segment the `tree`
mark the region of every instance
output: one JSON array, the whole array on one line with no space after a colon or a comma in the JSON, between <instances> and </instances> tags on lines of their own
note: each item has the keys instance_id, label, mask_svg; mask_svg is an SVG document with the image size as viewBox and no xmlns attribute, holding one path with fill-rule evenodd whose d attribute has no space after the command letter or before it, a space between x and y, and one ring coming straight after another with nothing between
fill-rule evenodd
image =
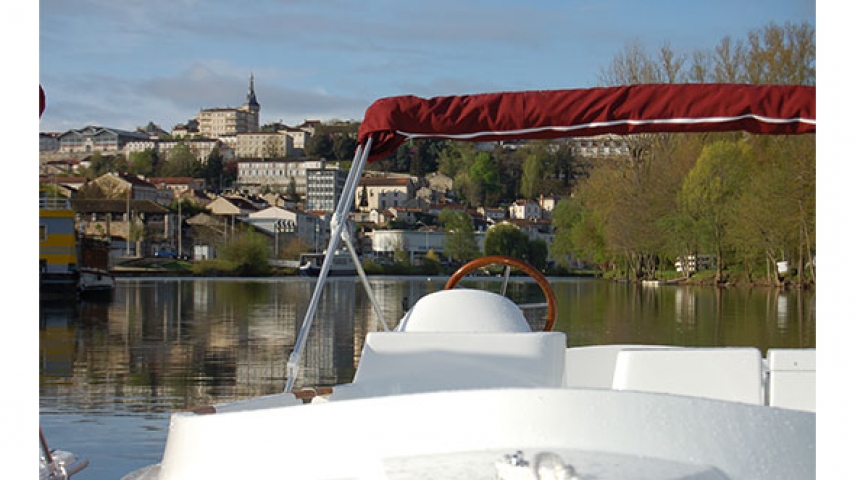
<instances>
[{"instance_id":1,"label":"tree","mask_svg":"<svg viewBox=\"0 0 855 480\"><path fill-rule=\"evenodd\" d=\"M426 139L418 141L416 155L418 158L416 167L411 166L411 173L414 175L422 176L429 172L433 172L437 170L438 166L438 158L442 151L448 148L448 142L444 140L430 139Z\"/></svg>"},{"instance_id":2,"label":"tree","mask_svg":"<svg viewBox=\"0 0 855 480\"><path fill-rule=\"evenodd\" d=\"M438 159L438 166L439 172L451 178L456 178L459 172L468 172L470 166L474 161L476 152L474 145L468 142L451 142L447 147L440 152Z\"/></svg>"},{"instance_id":3,"label":"tree","mask_svg":"<svg viewBox=\"0 0 855 480\"><path fill-rule=\"evenodd\" d=\"M363 185L359 198L358 207L361 209L366 209L369 205L368 196L369 198L369 193L367 187L367 185Z\"/></svg>"},{"instance_id":4,"label":"tree","mask_svg":"<svg viewBox=\"0 0 855 480\"><path fill-rule=\"evenodd\" d=\"M775 83L790 84L813 85L816 81L816 45L814 28L807 23L793 24L788 22L783 26L771 24L761 29L749 32L747 46L745 50L744 70L750 84L771 84Z\"/></svg>"},{"instance_id":5,"label":"tree","mask_svg":"<svg viewBox=\"0 0 855 480\"><path fill-rule=\"evenodd\" d=\"M241 275L251 276L264 275L268 274L270 269L268 261L269 255L267 240L253 229L248 230L233 237L227 242L219 248L219 258L224 261L232 265L237 273Z\"/></svg>"},{"instance_id":6,"label":"tree","mask_svg":"<svg viewBox=\"0 0 855 480\"><path fill-rule=\"evenodd\" d=\"M296 188L296 182L295 177L291 176L288 183L286 190L286 198L290 201L295 203L299 202L300 198Z\"/></svg>"},{"instance_id":7,"label":"tree","mask_svg":"<svg viewBox=\"0 0 855 480\"><path fill-rule=\"evenodd\" d=\"M332 151L335 159L353 159L357 145L355 139L349 135L339 134L341 135L336 135L332 142Z\"/></svg>"},{"instance_id":8,"label":"tree","mask_svg":"<svg viewBox=\"0 0 855 480\"><path fill-rule=\"evenodd\" d=\"M215 147L208 156L207 160L201 172L201 175L205 180L208 187L219 193L222 189L222 182L224 171L224 159L218 147Z\"/></svg>"},{"instance_id":9,"label":"tree","mask_svg":"<svg viewBox=\"0 0 855 480\"><path fill-rule=\"evenodd\" d=\"M223 169L222 183L221 188L225 189L229 186L233 186L237 179L237 159L232 159L225 162Z\"/></svg>"},{"instance_id":10,"label":"tree","mask_svg":"<svg viewBox=\"0 0 855 480\"><path fill-rule=\"evenodd\" d=\"M132 152L129 154L128 171L134 174L146 176L151 176L154 171L154 169L156 162L156 152L152 149L147 149L140 152Z\"/></svg>"},{"instance_id":11,"label":"tree","mask_svg":"<svg viewBox=\"0 0 855 480\"><path fill-rule=\"evenodd\" d=\"M680 208L691 222L699 245L714 251L716 258L716 282L723 282L724 252L727 228L738 206L737 202L747 183L748 166L753 156L750 147L745 142L736 143L724 141L718 141L704 148L694 168L690 171L683 184L680 194Z\"/></svg>"},{"instance_id":12,"label":"tree","mask_svg":"<svg viewBox=\"0 0 855 480\"><path fill-rule=\"evenodd\" d=\"M471 219L467 213L463 211L448 209L444 209L440 214L439 219L447 231L445 238L444 250L447 256L455 260L464 262L469 261L475 258L479 255L479 249L474 234L474 230Z\"/></svg>"},{"instance_id":13,"label":"tree","mask_svg":"<svg viewBox=\"0 0 855 480\"><path fill-rule=\"evenodd\" d=\"M160 175L166 177L189 177L194 178L199 177L202 173L202 166L197 157L189 145L184 143L180 143L171 149L169 153L168 159L161 168Z\"/></svg>"},{"instance_id":14,"label":"tree","mask_svg":"<svg viewBox=\"0 0 855 480\"><path fill-rule=\"evenodd\" d=\"M545 168L543 158L536 151L527 155L523 165L522 178L520 189L520 193L524 198L531 199L535 198L538 194L543 193L542 187L545 174Z\"/></svg>"},{"instance_id":15,"label":"tree","mask_svg":"<svg viewBox=\"0 0 855 480\"><path fill-rule=\"evenodd\" d=\"M546 242L540 239L529 240L528 251L525 258L531 265L540 270L545 270L549 254L549 248Z\"/></svg>"},{"instance_id":16,"label":"tree","mask_svg":"<svg viewBox=\"0 0 855 480\"><path fill-rule=\"evenodd\" d=\"M307 140L305 147L305 151L308 156L328 158L333 158L334 155L333 150L333 143L328 134L327 135L323 129L319 129Z\"/></svg>"},{"instance_id":17,"label":"tree","mask_svg":"<svg viewBox=\"0 0 855 480\"><path fill-rule=\"evenodd\" d=\"M207 208L195 202L185 199L173 201L169 206L170 210L177 213L180 209L183 219L192 217L200 213L207 211Z\"/></svg>"},{"instance_id":18,"label":"tree","mask_svg":"<svg viewBox=\"0 0 855 480\"><path fill-rule=\"evenodd\" d=\"M781 285L785 279L779 277L776 264L780 261L788 261L796 271L794 280L803 286L814 282L813 259L816 251L815 240L816 227L815 216L816 184L815 137L811 136L754 139L753 146L758 158L751 165L752 169L747 176L748 185L739 199L728 232L727 243L747 272L766 265L766 277L772 284Z\"/></svg>"},{"instance_id":19,"label":"tree","mask_svg":"<svg viewBox=\"0 0 855 480\"><path fill-rule=\"evenodd\" d=\"M469 198L470 204L494 206L498 203L499 181L499 174L493 161L488 152L481 152L476 155L474 161L469 169L469 179L477 187L473 192L473 196Z\"/></svg>"},{"instance_id":20,"label":"tree","mask_svg":"<svg viewBox=\"0 0 855 480\"><path fill-rule=\"evenodd\" d=\"M522 259L527 259L529 251L529 239L527 235L515 225L508 223L500 223L488 229L484 241L484 251L485 255L499 255Z\"/></svg>"},{"instance_id":21,"label":"tree","mask_svg":"<svg viewBox=\"0 0 855 480\"><path fill-rule=\"evenodd\" d=\"M110 172L114 170L112 161L112 157L103 155L100 151L95 151L89 158L88 176L86 177L95 178Z\"/></svg>"}]
</instances>

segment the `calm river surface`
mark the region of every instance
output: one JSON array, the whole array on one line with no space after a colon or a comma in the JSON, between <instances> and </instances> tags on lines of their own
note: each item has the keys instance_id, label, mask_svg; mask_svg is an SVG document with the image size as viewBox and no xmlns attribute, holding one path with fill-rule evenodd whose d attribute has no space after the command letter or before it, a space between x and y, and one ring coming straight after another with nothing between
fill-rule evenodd
<instances>
[{"instance_id":1,"label":"calm river surface","mask_svg":"<svg viewBox=\"0 0 855 480\"><path fill-rule=\"evenodd\" d=\"M171 411L283 391L285 384L285 363L297 337L315 281L301 278L253 279L151 279L119 279L112 299L66 303L40 303L40 423L52 448L68 449L89 459L91 465L74 479L116 479L131 471L160 461ZM558 301L558 316L554 329L568 333L568 344L645 343L691 346L755 346L763 350L776 347L816 347L816 300L813 292L780 292L766 288L724 290L677 286L643 287L590 279L552 279ZM351 380L365 333L382 328L358 278L332 279L326 286L304 356L305 365L296 385L325 385ZM392 328L404 312L403 297L410 305L426 293L442 289L447 278L371 277L371 283L386 320ZM512 281L507 295L518 302L541 302L539 286L529 281ZM462 285L498 291L501 282L491 280L471 280Z\"/></svg>"}]
</instances>

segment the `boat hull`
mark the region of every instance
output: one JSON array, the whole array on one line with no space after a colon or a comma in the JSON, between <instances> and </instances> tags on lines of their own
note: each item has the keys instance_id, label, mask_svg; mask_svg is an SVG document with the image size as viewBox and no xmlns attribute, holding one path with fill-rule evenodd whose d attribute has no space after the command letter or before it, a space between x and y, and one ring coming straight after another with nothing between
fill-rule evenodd
<instances>
[{"instance_id":1,"label":"boat hull","mask_svg":"<svg viewBox=\"0 0 855 480\"><path fill-rule=\"evenodd\" d=\"M816 427L814 413L676 395L593 389L492 389L400 395L306 405L263 406L255 409L249 402L236 411L202 415L191 413L173 414L162 464L125 478L158 479L222 477L254 478L269 475L270 459L282 457L292 478L395 478L393 471L402 459L427 459L432 456L455 455L476 452L496 452L496 457L481 455L481 465L465 465L469 472L465 478L496 478L495 460L519 450L530 456L540 452L558 453L566 462L573 462L573 452L593 452L619 459L650 458L675 468L722 474L692 478L801 479L815 477ZM612 466L613 478L638 478L638 465L630 461ZM291 432L270 440L270 432ZM664 471L659 478L677 478ZM414 479L425 472L409 472ZM481 475L471 476L472 468ZM586 471L576 471L584 478Z\"/></svg>"},{"instance_id":2,"label":"boat hull","mask_svg":"<svg viewBox=\"0 0 855 480\"><path fill-rule=\"evenodd\" d=\"M108 271L97 269L81 268L79 280L77 284L78 291L81 297L102 297L109 296L113 291L115 284L114 276Z\"/></svg>"},{"instance_id":3,"label":"boat hull","mask_svg":"<svg viewBox=\"0 0 855 480\"><path fill-rule=\"evenodd\" d=\"M311 266L301 266L299 270L301 276L305 276L312 277L318 277L322 269L313 265ZM331 268L328 273L328 276L353 276L357 275L356 269L333 269Z\"/></svg>"}]
</instances>

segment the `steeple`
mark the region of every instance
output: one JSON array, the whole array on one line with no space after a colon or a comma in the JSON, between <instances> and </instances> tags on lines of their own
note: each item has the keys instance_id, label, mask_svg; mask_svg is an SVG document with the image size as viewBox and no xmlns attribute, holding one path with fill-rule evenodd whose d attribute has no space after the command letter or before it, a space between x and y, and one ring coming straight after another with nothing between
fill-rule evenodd
<instances>
[{"instance_id":1,"label":"steeple","mask_svg":"<svg viewBox=\"0 0 855 480\"><path fill-rule=\"evenodd\" d=\"M252 107L259 108L260 106L257 101L256 96L254 90L254 74L251 73L249 90L247 96L246 105Z\"/></svg>"}]
</instances>

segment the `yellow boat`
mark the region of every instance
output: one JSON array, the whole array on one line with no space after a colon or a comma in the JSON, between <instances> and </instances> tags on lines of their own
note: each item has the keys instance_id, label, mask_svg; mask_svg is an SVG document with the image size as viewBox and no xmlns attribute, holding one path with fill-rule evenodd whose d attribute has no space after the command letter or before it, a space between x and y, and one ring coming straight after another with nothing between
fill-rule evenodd
<instances>
[{"instance_id":1,"label":"yellow boat","mask_svg":"<svg viewBox=\"0 0 855 480\"><path fill-rule=\"evenodd\" d=\"M40 293L75 294L79 273L73 210L68 199L61 197L48 196L45 192L40 192L39 217L40 249L39 253L40 271Z\"/></svg>"}]
</instances>

